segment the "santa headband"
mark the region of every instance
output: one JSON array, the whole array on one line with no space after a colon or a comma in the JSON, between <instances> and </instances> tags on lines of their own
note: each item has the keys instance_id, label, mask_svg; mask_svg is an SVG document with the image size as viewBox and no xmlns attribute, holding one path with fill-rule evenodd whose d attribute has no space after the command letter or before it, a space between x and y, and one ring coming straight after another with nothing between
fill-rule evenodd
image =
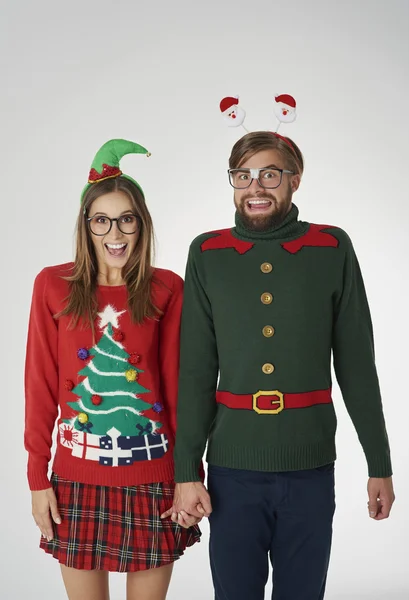
<instances>
[{"instance_id":1,"label":"santa headband","mask_svg":"<svg viewBox=\"0 0 409 600\"><path fill-rule=\"evenodd\" d=\"M88 182L83 189L81 196L81 203L83 200L86 192L95 184L101 181L122 176L133 182L140 190L143 194L143 191L139 183L130 176L123 174L120 168L120 161L126 154L144 154L149 157L151 154L142 146L134 142L122 139L113 139L106 142L97 152L92 163L88 178Z\"/></svg>"},{"instance_id":2,"label":"santa headband","mask_svg":"<svg viewBox=\"0 0 409 600\"><path fill-rule=\"evenodd\" d=\"M274 113L278 122L275 131L271 131L272 134L283 141L294 151L294 148L290 141L285 137L278 133L278 129L282 123L291 123L295 121L296 117L296 102L293 96L286 94L280 94L275 96L274 101ZM246 116L246 112L239 104L239 96L224 97L220 103L220 110L225 123L230 127L242 127L247 133L249 132L243 124Z\"/></svg>"}]
</instances>

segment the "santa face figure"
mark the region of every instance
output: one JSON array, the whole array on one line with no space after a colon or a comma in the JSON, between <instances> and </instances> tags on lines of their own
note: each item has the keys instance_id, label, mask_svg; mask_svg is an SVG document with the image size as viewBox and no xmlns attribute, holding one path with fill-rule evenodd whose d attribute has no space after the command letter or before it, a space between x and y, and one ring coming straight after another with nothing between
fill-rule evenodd
<instances>
[{"instance_id":1,"label":"santa face figure","mask_svg":"<svg viewBox=\"0 0 409 600\"><path fill-rule=\"evenodd\" d=\"M224 120L229 127L237 127L242 125L245 119L246 114L243 108L238 105L235 105L225 111L222 115Z\"/></svg>"},{"instance_id":2,"label":"santa face figure","mask_svg":"<svg viewBox=\"0 0 409 600\"><path fill-rule=\"evenodd\" d=\"M295 121L296 117L296 110L295 108L281 102L276 102L274 107L274 111L275 115L280 122L287 123L291 123Z\"/></svg>"}]
</instances>

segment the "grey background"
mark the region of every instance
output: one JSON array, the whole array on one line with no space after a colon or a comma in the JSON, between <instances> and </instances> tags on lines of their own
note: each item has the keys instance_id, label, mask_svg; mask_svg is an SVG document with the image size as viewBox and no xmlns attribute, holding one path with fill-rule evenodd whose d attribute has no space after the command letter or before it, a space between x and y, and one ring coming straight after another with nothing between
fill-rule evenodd
<instances>
[{"instance_id":1,"label":"grey background","mask_svg":"<svg viewBox=\"0 0 409 600\"><path fill-rule=\"evenodd\" d=\"M31 519L30 498L25 479L25 452L22 446L23 418L23 369L27 322L33 279L42 267L71 260L74 223L79 206L79 196L95 151L110 137L127 137L148 147L153 157L125 157L122 168L141 180L159 237L157 264L183 275L189 242L200 232L230 226L233 218L232 192L225 175L229 151L241 132L225 127L217 105L223 96L239 94L251 130L274 127L273 100L275 93L291 93L299 103L296 123L281 126L280 132L295 138L306 156L306 172L295 199L305 220L342 226L352 237L364 274L374 322L377 359L393 456L397 501L390 521L373 523L366 515L366 469L364 457L336 386L334 395L338 414L337 511L334 528L334 544L326 598L330 599L409 599L407 566L409 523L407 505L409 486L407 351L408 327L408 129L409 5L408 1L302 1L202 2L70 1L1 1L1 113L2 226L1 363L2 389L0 598L15 600L25 597L48 599L65 598L57 563L37 549L39 535ZM213 598L207 555L208 527L203 523L203 543L189 550L176 567L168 599L193 598L199 600ZM124 576L112 576L112 600L124 598Z\"/></svg>"}]
</instances>

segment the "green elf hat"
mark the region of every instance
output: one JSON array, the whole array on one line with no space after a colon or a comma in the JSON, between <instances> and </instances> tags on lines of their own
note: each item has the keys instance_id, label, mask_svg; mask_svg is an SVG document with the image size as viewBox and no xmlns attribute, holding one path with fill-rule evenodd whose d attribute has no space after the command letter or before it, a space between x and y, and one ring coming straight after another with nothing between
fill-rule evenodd
<instances>
[{"instance_id":1,"label":"green elf hat","mask_svg":"<svg viewBox=\"0 0 409 600\"><path fill-rule=\"evenodd\" d=\"M148 157L151 155L146 148L134 142L122 139L114 139L106 142L99 150L95 156L92 164L87 183L82 192L81 197L81 203L85 194L90 187L94 184L104 180L117 177L122 175L136 184L143 194L143 191L139 183L129 176L122 173L119 164L122 157L128 154L144 154Z\"/></svg>"}]
</instances>

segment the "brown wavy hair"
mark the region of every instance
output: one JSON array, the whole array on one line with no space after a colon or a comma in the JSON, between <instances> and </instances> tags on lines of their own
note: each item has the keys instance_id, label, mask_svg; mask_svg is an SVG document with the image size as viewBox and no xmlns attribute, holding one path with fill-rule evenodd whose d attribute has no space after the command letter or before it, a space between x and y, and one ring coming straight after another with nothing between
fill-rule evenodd
<instances>
[{"instance_id":1,"label":"brown wavy hair","mask_svg":"<svg viewBox=\"0 0 409 600\"><path fill-rule=\"evenodd\" d=\"M65 278L69 284L69 294L66 300L66 306L57 317L64 315L71 315L70 328L74 328L80 323L90 327L94 332L94 321L97 316L98 307L96 295L98 272L98 262L86 219L92 204L99 196L116 191L120 191L126 194L131 201L134 213L140 217L140 234L134 250L123 269L122 274L128 293L128 306L132 321L136 323L141 323L145 317L154 318L162 313L153 305L151 294L151 285L153 278L154 232L152 220L142 192L134 182L124 176L119 176L92 185L87 191L83 199L77 221L76 230L76 252L73 271L71 275Z\"/></svg>"},{"instance_id":2,"label":"brown wavy hair","mask_svg":"<svg viewBox=\"0 0 409 600\"><path fill-rule=\"evenodd\" d=\"M266 150L277 150L283 159L286 168L301 176L304 170L304 161L303 156L298 146L288 137L284 138L289 142L289 144L281 138L268 131L249 132L236 142L232 149L231 155L229 159L229 168L233 169L240 168L243 163L257 153ZM292 148L288 145L291 144Z\"/></svg>"}]
</instances>

